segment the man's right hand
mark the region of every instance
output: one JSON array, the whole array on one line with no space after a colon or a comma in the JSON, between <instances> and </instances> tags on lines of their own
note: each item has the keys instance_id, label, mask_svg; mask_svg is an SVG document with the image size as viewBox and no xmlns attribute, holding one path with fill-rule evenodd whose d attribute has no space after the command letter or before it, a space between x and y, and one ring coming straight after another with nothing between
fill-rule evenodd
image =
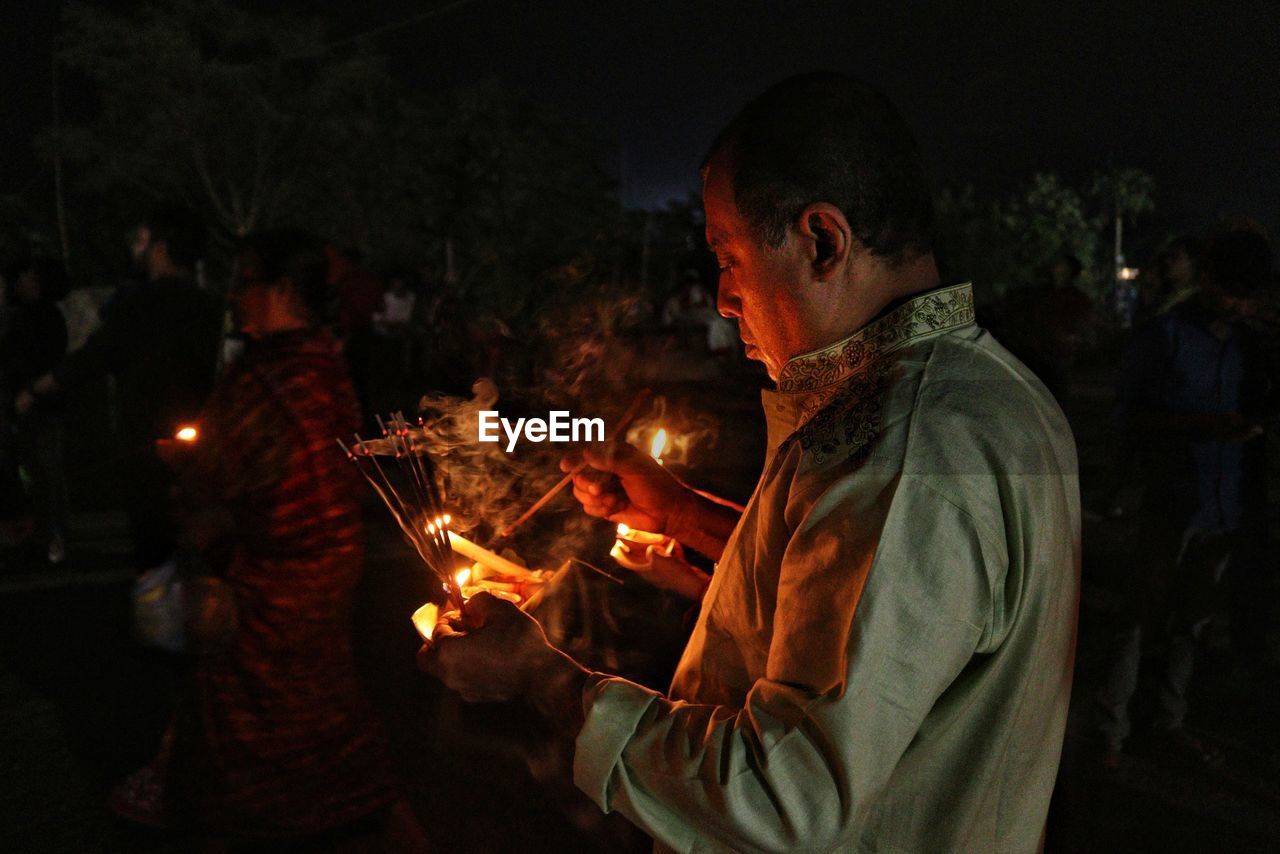
<instances>
[{"instance_id":1,"label":"man's right hand","mask_svg":"<svg viewBox=\"0 0 1280 854\"><path fill-rule=\"evenodd\" d=\"M573 478L573 492L586 513L640 530L676 536L676 520L697 497L696 493L649 456L624 441L613 441L599 449L589 448L580 453L572 453L561 459L561 471L571 472L585 461L589 466Z\"/></svg>"}]
</instances>

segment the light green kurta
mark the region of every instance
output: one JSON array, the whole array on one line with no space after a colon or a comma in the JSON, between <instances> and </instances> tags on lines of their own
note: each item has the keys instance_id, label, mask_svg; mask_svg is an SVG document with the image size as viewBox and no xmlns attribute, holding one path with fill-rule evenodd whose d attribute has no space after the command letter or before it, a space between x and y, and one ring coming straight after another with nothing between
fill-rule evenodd
<instances>
[{"instance_id":1,"label":"light green kurta","mask_svg":"<svg viewBox=\"0 0 1280 854\"><path fill-rule=\"evenodd\" d=\"M683 851L1028 851L1039 847L1062 744L1070 689L1079 584L1080 522L1076 456L1069 426L1045 387L973 320L972 288L962 285L928 292L898 306L845 341L787 363L775 391L764 394L770 449L761 479L715 573L668 697L616 677L593 680L584 697L587 718L576 744L575 780L604 810L619 810L664 845Z\"/></svg>"}]
</instances>

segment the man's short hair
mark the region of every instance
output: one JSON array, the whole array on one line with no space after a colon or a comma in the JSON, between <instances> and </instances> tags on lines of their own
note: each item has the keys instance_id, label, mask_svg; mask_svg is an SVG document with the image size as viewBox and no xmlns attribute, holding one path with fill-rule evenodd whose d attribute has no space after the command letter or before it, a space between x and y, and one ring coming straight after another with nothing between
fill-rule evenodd
<instances>
[{"instance_id":1,"label":"man's short hair","mask_svg":"<svg viewBox=\"0 0 1280 854\"><path fill-rule=\"evenodd\" d=\"M891 264L931 250L934 217L932 200L917 144L908 125L887 97L863 83L834 72L818 72L792 77L776 85L747 104L717 138L703 162L703 171L719 153L726 154L737 210L766 244L779 246L786 231L806 206L823 201L841 209L858 240L873 254L887 258Z\"/></svg>"},{"instance_id":2,"label":"man's short hair","mask_svg":"<svg viewBox=\"0 0 1280 854\"><path fill-rule=\"evenodd\" d=\"M163 242L167 249L170 261L179 268L191 270L202 256L205 239L205 228L200 219L189 209L179 206L165 205L153 209L142 223L149 230L151 242Z\"/></svg>"}]
</instances>

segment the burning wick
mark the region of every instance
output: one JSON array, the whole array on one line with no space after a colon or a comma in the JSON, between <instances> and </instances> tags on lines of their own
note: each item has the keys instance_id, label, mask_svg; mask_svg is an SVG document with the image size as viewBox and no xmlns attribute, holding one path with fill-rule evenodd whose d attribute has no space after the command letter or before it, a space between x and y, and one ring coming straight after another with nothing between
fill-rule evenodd
<instances>
[{"instance_id":1,"label":"burning wick","mask_svg":"<svg viewBox=\"0 0 1280 854\"><path fill-rule=\"evenodd\" d=\"M622 566L637 571L643 571L651 568L653 551L669 557L674 550L675 540L664 535L635 529L620 522L617 526L617 539L609 554ZM650 456L662 466L661 456L668 442L668 435L666 429L660 428L654 436L650 445Z\"/></svg>"},{"instance_id":2,"label":"burning wick","mask_svg":"<svg viewBox=\"0 0 1280 854\"><path fill-rule=\"evenodd\" d=\"M660 428L655 435L651 443L650 450L651 457L657 461L661 466L663 463L661 457L666 447L668 439L667 430Z\"/></svg>"},{"instance_id":3,"label":"burning wick","mask_svg":"<svg viewBox=\"0 0 1280 854\"><path fill-rule=\"evenodd\" d=\"M471 579L472 575L472 570L469 568L463 568L456 573L455 580L459 588L465 587Z\"/></svg>"},{"instance_id":4,"label":"burning wick","mask_svg":"<svg viewBox=\"0 0 1280 854\"><path fill-rule=\"evenodd\" d=\"M192 426L183 426L176 432L175 437L178 440L190 443L194 442L198 436L198 431L196 427Z\"/></svg>"}]
</instances>

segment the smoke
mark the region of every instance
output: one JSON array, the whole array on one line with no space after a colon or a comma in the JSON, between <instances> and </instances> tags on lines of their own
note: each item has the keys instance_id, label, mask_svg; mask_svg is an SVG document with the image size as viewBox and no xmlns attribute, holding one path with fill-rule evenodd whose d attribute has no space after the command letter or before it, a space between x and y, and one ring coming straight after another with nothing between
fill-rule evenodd
<instances>
[{"instance_id":1,"label":"smoke","mask_svg":"<svg viewBox=\"0 0 1280 854\"><path fill-rule=\"evenodd\" d=\"M500 409L498 387L487 378L475 382L470 399L432 394L421 400L423 439L436 464L446 505L453 518L452 527L483 544L509 525L563 477L558 464L568 449L565 445L522 442L509 454L503 442L479 442L479 412ZM566 488L565 495L520 528L516 541L520 557L531 567L551 568L586 551L594 534L592 522L572 500Z\"/></svg>"},{"instance_id":2,"label":"smoke","mask_svg":"<svg viewBox=\"0 0 1280 854\"><path fill-rule=\"evenodd\" d=\"M474 383L471 398L428 394L420 403L424 440L438 467L454 528L483 543L505 528L561 479L560 459L573 448L562 444L521 442L508 454L505 442L479 442L479 412L496 409L507 419L523 416L547 417L549 410L568 410L573 417L604 418L608 436L635 394L661 372L663 331L645 323L650 308L636 294L603 288L590 295L580 293L543 312L536 321L537 336L521 355L532 367L529 384L501 389L487 377ZM605 560L614 527L586 516L567 489L513 536L515 548L531 567L552 568L571 558ZM669 433L663 463L681 467L715 444L718 425L715 416L669 397L657 396L627 432L627 440L647 451L654 433L661 428Z\"/></svg>"},{"instance_id":3,"label":"smoke","mask_svg":"<svg viewBox=\"0 0 1280 854\"><path fill-rule=\"evenodd\" d=\"M659 430L666 430L666 442L660 457L665 465L686 466L715 445L718 437L719 421L708 412L696 410L688 401L656 395L649 410L627 431L626 442L648 452Z\"/></svg>"}]
</instances>

